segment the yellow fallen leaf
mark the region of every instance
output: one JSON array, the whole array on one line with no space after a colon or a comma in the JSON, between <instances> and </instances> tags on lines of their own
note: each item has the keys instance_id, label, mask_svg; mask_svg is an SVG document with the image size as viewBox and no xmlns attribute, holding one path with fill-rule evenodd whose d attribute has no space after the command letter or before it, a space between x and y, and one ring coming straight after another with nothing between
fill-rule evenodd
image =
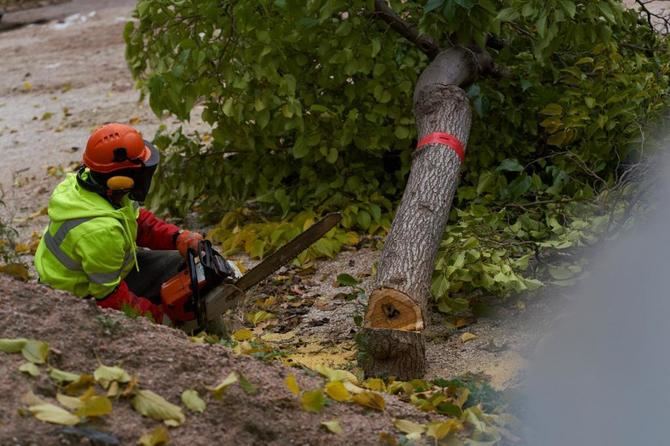
<instances>
[{"instance_id":1,"label":"yellow fallen leaf","mask_svg":"<svg viewBox=\"0 0 670 446\"><path fill-rule=\"evenodd\" d=\"M226 388L233 384L238 382L239 378L236 372L232 371L221 383L213 387L207 387L208 390L210 390L215 398L220 399L223 395Z\"/></svg>"},{"instance_id":2,"label":"yellow fallen leaf","mask_svg":"<svg viewBox=\"0 0 670 446\"><path fill-rule=\"evenodd\" d=\"M71 382L75 382L79 380L81 375L64 371L54 368L49 368L49 377L58 383L62 385L62 384Z\"/></svg>"},{"instance_id":3,"label":"yellow fallen leaf","mask_svg":"<svg viewBox=\"0 0 670 446\"><path fill-rule=\"evenodd\" d=\"M82 406L75 411L75 415L82 417L98 417L110 414L112 411L112 404L109 398L103 395L96 395L84 400Z\"/></svg>"},{"instance_id":4,"label":"yellow fallen leaf","mask_svg":"<svg viewBox=\"0 0 670 446\"><path fill-rule=\"evenodd\" d=\"M49 350L48 344L44 342L35 340L27 340L21 351L24 358L33 363L38 364L44 364L47 358Z\"/></svg>"},{"instance_id":5,"label":"yellow fallen leaf","mask_svg":"<svg viewBox=\"0 0 670 446\"><path fill-rule=\"evenodd\" d=\"M246 314L245 317L246 320L251 323L255 326L259 324L264 321L274 318L275 316L271 313L262 310L260 311Z\"/></svg>"},{"instance_id":6,"label":"yellow fallen leaf","mask_svg":"<svg viewBox=\"0 0 670 446\"><path fill-rule=\"evenodd\" d=\"M354 384L358 384L358 378L350 372L343 370L338 370L322 365L318 365L314 367L315 371L326 377L330 381L346 381L350 382Z\"/></svg>"},{"instance_id":7,"label":"yellow fallen leaf","mask_svg":"<svg viewBox=\"0 0 670 446\"><path fill-rule=\"evenodd\" d=\"M385 407L385 400L380 394L372 392L364 392L353 395L352 401L360 405L377 410L383 411Z\"/></svg>"},{"instance_id":8,"label":"yellow fallen leaf","mask_svg":"<svg viewBox=\"0 0 670 446\"><path fill-rule=\"evenodd\" d=\"M158 446L167 445L169 441L169 434L167 430L164 426L159 426L152 430L142 435L138 441L138 446Z\"/></svg>"},{"instance_id":9,"label":"yellow fallen leaf","mask_svg":"<svg viewBox=\"0 0 670 446\"><path fill-rule=\"evenodd\" d=\"M434 438L439 441L444 438L451 433L459 430L463 427L459 420L452 419L442 422L435 422L428 424L427 431L427 435Z\"/></svg>"},{"instance_id":10,"label":"yellow fallen leaf","mask_svg":"<svg viewBox=\"0 0 670 446\"><path fill-rule=\"evenodd\" d=\"M19 371L29 374L29 375L34 377L39 376L40 372L39 368L33 363L31 362L27 362L23 364L19 367Z\"/></svg>"},{"instance_id":11,"label":"yellow fallen leaf","mask_svg":"<svg viewBox=\"0 0 670 446\"><path fill-rule=\"evenodd\" d=\"M243 328L236 331L232 334L233 339L237 341L245 341L253 338L253 336L254 336L252 331L246 328Z\"/></svg>"},{"instance_id":12,"label":"yellow fallen leaf","mask_svg":"<svg viewBox=\"0 0 670 446\"><path fill-rule=\"evenodd\" d=\"M122 393L121 394L122 397L127 397L135 395L135 394L139 387L139 381L137 376L133 376Z\"/></svg>"},{"instance_id":13,"label":"yellow fallen leaf","mask_svg":"<svg viewBox=\"0 0 670 446\"><path fill-rule=\"evenodd\" d=\"M2 338L0 341L0 351L7 353L17 353L21 351L25 345L28 340L24 338L20 338L12 339Z\"/></svg>"},{"instance_id":14,"label":"yellow fallen leaf","mask_svg":"<svg viewBox=\"0 0 670 446\"><path fill-rule=\"evenodd\" d=\"M395 419L393 422L394 426L400 431L406 434L417 434L421 435L426 431L426 427L424 425L417 423L404 419Z\"/></svg>"},{"instance_id":15,"label":"yellow fallen leaf","mask_svg":"<svg viewBox=\"0 0 670 446\"><path fill-rule=\"evenodd\" d=\"M340 422L336 420L332 420L330 421L325 421L321 422L321 425L325 426L329 431L335 434L339 435L343 433L343 431L339 423Z\"/></svg>"},{"instance_id":16,"label":"yellow fallen leaf","mask_svg":"<svg viewBox=\"0 0 670 446\"><path fill-rule=\"evenodd\" d=\"M130 375L123 369L119 367L115 366L110 366L100 365L94 372L94 377L95 381L99 383L102 387L106 389L110 386L111 382L116 381L120 383L126 383L130 381Z\"/></svg>"},{"instance_id":17,"label":"yellow fallen leaf","mask_svg":"<svg viewBox=\"0 0 670 446\"><path fill-rule=\"evenodd\" d=\"M384 446L398 446L399 444L397 438L393 435L387 432L380 432L379 437L380 444Z\"/></svg>"},{"instance_id":18,"label":"yellow fallen leaf","mask_svg":"<svg viewBox=\"0 0 670 446\"><path fill-rule=\"evenodd\" d=\"M204 344L205 342L205 337L203 336L190 336L189 339L190 340L195 343L198 344Z\"/></svg>"},{"instance_id":19,"label":"yellow fallen leaf","mask_svg":"<svg viewBox=\"0 0 670 446\"><path fill-rule=\"evenodd\" d=\"M29 245L25 243L16 243L15 248L15 252L18 254L28 254L32 251Z\"/></svg>"},{"instance_id":20,"label":"yellow fallen leaf","mask_svg":"<svg viewBox=\"0 0 670 446\"><path fill-rule=\"evenodd\" d=\"M206 405L205 401L201 399L197 391L188 389L184 391L181 395L181 399L185 406L192 411L201 413L205 411Z\"/></svg>"},{"instance_id":21,"label":"yellow fallen leaf","mask_svg":"<svg viewBox=\"0 0 670 446\"><path fill-rule=\"evenodd\" d=\"M112 381L107 391L107 396L111 398L115 398L116 397L120 394L120 390L119 383L116 381Z\"/></svg>"},{"instance_id":22,"label":"yellow fallen leaf","mask_svg":"<svg viewBox=\"0 0 670 446\"><path fill-rule=\"evenodd\" d=\"M68 409L72 410L76 410L82 407L84 403L80 398L69 396L59 393L57 393L56 398L60 404Z\"/></svg>"},{"instance_id":23,"label":"yellow fallen leaf","mask_svg":"<svg viewBox=\"0 0 670 446\"><path fill-rule=\"evenodd\" d=\"M303 409L310 412L317 412L321 411L325 404L325 398L321 389L314 389L316 390L308 391L304 392L301 397L301 404Z\"/></svg>"},{"instance_id":24,"label":"yellow fallen leaf","mask_svg":"<svg viewBox=\"0 0 670 446\"><path fill-rule=\"evenodd\" d=\"M24 81L22 85L22 90L25 92L31 91L33 88L33 87L32 83L28 81Z\"/></svg>"},{"instance_id":25,"label":"yellow fallen leaf","mask_svg":"<svg viewBox=\"0 0 670 446\"><path fill-rule=\"evenodd\" d=\"M139 390L131 402L133 408L142 415L149 417L158 421L163 421L167 424L173 426L177 426L181 424L185 421L185 417L180 407L169 402L157 394L149 390Z\"/></svg>"},{"instance_id":26,"label":"yellow fallen leaf","mask_svg":"<svg viewBox=\"0 0 670 446\"><path fill-rule=\"evenodd\" d=\"M70 383L64 388L64 392L69 395L74 395L82 391L91 387L95 382L93 375L83 374L78 380Z\"/></svg>"},{"instance_id":27,"label":"yellow fallen leaf","mask_svg":"<svg viewBox=\"0 0 670 446\"><path fill-rule=\"evenodd\" d=\"M31 391L30 391L26 393L21 397L21 403L28 406L33 406L37 405L48 404L47 402L38 397Z\"/></svg>"},{"instance_id":28,"label":"yellow fallen leaf","mask_svg":"<svg viewBox=\"0 0 670 446\"><path fill-rule=\"evenodd\" d=\"M141 118L138 116L133 116L128 120L129 125L134 126L140 123L141 122Z\"/></svg>"},{"instance_id":29,"label":"yellow fallen leaf","mask_svg":"<svg viewBox=\"0 0 670 446\"><path fill-rule=\"evenodd\" d=\"M382 392L386 392L386 386L383 380L379 378L370 378L365 380L360 384L364 387L370 390Z\"/></svg>"},{"instance_id":30,"label":"yellow fallen leaf","mask_svg":"<svg viewBox=\"0 0 670 446\"><path fill-rule=\"evenodd\" d=\"M468 342L472 340L477 339L478 336L474 334L469 332L465 332L460 336L460 340L464 343Z\"/></svg>"},{"instance_id":31,"label":"yellow fallen leaf","mask_svg":"<svg viewBox=\"0 0 670 446\"><path fill-rule=\"evenodd\" d=\"M300 394L300 388L297 382L295 375L291 374L290 374L285 378L285 382L286 386L292 394L296 395L296 396Z\"/></svg>"},{"instance_id":32,"label":"yellow fallen leaf","mask_svg":"<svg viewBox=\"0 0 670 446\"><path fill-rule=\"evenodd\" d=\"M260 337L262 340L268 342L275 342L275 343L288 341L295 337L295 331L291 331L284 333L268 333Z\"/></svg>"},{"instance_id":33,"label":"yellow fallen leaf","mask_svg":"<svg viewBox=\"0 0 670 446\"><path fill-rule=\"evenodd\" d=\"M8 263L10 264L0 265L0 272L11 276L24 282L30 280L30 275L28 270L26 266L20 263Z\"/></svg>"},{"instance_id":34,"label":"yellow fallen leaf","mask_svg":"<svg viewBox=\"0 0 670 446\"><path fill-rule=\"evenodd\" d=\"M339 402L349 401L352 397L350 393L343 384L342 382L338 381L331 381L326 384L324 389L326 394L332 399Z\"/></svg>"},{"instance_id":35,"label":"yellow fallen leaf","mask_svg":"<svg viewBox=\"0 0 670 446\"><path fill-rule=\"evenodd\" d=\"M55 405L47 403L48 404L42 404L31 406L28 409L37 419L54 424L67 425L74 425L80 423L80 418L77 416L72 414L66 410Z\"/></svg>"},{"instance_id":36,"label":"yellow fallen leaf","mask_svg":"<svg viewBox=\"0 0 670 446\"><path fill-rule=\"evenodd\" d=\"M365 392L366 391L362 388L357 386L347 381L343 383L343 384L348 391L353 394L356 394Z\"/></svg>"}]
</instances>

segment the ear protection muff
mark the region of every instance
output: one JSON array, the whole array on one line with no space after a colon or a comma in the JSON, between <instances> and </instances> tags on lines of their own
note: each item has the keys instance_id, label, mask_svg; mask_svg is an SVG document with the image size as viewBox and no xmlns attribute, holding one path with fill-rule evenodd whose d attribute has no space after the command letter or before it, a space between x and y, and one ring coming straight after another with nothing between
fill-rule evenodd
<instances>
[{"instance_id":1,"label":"ear protection muff","mask_svg":"<svg viewBox=\"0 0 670 446\"><path fill-rule=\"evenodd\" d=\"M106 182L107 188L112 191L130 190L135 186L135 181L131 178L127 176L111 176Z\"/></svg>"}]
</instances>

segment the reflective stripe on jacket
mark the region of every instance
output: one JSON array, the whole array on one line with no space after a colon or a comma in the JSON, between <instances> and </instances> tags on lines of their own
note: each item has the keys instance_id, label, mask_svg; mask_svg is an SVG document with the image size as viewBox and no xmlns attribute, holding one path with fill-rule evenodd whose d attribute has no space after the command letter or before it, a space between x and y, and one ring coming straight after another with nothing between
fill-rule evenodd
<instances>
[{"instance_id":1,"label":"reflective stripe on jacket","mask_svg":"<svg viewBox=\"0 0 670 446\"><path fill-rule=\"evenodd\" d=\"M74 174L70 174L55 189L49 201L48 212L50 222L38 247L35 257L35 265L41 281L55 288L68 291L80 297L91 296L102 298L112 292L135 265L138 208L136 204L125 197L120 208L116 209L103 197L82 187L78 182Z\"/></svg>"}]
</instances>

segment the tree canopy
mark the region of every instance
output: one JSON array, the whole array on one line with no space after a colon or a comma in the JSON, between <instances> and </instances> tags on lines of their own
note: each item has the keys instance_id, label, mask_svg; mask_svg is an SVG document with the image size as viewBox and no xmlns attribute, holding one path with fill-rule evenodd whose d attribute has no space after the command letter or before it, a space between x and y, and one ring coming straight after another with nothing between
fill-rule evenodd
<instances>
[{"instance_id":1,"label":"tree canopy","mask_svg":"<svg viewBox=\"0 0 670 446\"><path fill-rule=\"evenodd\" d=\"M644 145L645 129L666 106L669 64L667 42L641 18L616 0L445 0L382 2L419 41L395 31L375 1L298 0L224 1L220 0L138 1L135 22L129 22L125 33L129 66L156 115L171 114L187 122L197 109L210 132L160 131L155 140L166 156L155 182L150 204L179 216L193 209L220 222L213 234L229 252L240 249L261 257L293 236L318 215L335 209L344 213L342 227L315 245L303 258L333 255L345 245L357 245L384 235L404 187L416 138L412 108L413 88L417 78L437 49L458 45L490 53L501 74L479 79L467 88L475 116L462 177L433 278L433 293L442 312L467 310L468 298L479 293L505 295L541 286L540 279L561 283L579 271L579 265L560 263L553 254L572 250L594 241L622 221L627 212L620 195L629 189L626 172L638 161Z\"/></svg>"}]
</instances>

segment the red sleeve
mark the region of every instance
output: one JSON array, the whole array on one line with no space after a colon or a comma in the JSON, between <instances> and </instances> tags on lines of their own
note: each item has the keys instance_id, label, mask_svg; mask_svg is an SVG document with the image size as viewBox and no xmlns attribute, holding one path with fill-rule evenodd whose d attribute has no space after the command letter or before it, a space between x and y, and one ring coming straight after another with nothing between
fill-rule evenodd
<instances>
[{"instance_id":1,"label":"red sleeve","mask_svg":"<svg viewBox=\"0 0 670 446\"><path fill-rule=\"evenodd\" d=\"M141 207L139 216L137 220L138 225L138 229L136 241L138 246L156 250L172 250L176 249L175 242L175 235L180 229L176 226L168 223L158 218L151 212Z\"/></svg>"},{"instance_id":2,"label":"red sleeve","mask_svg":"<svg viewBox=\"0 0 670 446\"><path fill-rule=\"evenodd\" d=\"M125 312L130 315L136 315L149 317L157 323L161 323L163 318L163 313L161 307L152 303L148 299L136 296L128 287L125 281L122 281L116 289L112 293L105 297L96 301L97 305L103 308L110 308Z\"/></svg>"}]
</instances>

